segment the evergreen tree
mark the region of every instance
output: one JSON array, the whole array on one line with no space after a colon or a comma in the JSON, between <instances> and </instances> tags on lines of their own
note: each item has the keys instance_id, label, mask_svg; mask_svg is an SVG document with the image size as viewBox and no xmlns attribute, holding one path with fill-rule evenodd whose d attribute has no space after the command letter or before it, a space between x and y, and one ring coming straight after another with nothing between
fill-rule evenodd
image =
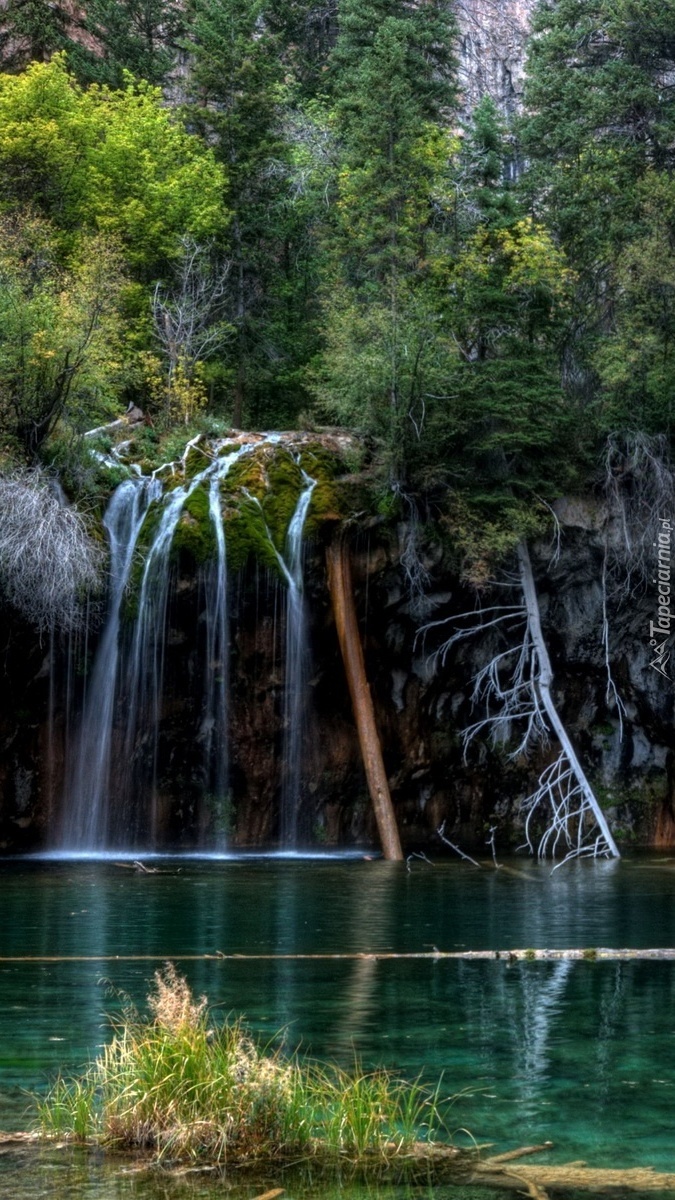
<instances>
[{"instance_id":1,"label":"evergreen tree","mask_svg":"<svg viewBox=\"0 0 675 1200\"><path fill-rule=\"evenodd\" d=\"M124 86L124 72L131 72L135 77L157 85L163 84L175 60L177 42L184 29L184 6L177 0L88 0L86 7L85 28L94 42L94 49L80 45L71 52L68 61L79 79L85 82L99 82L116 88Z\"/></svg>"},{"instance_id":2,"label":"evergreen tree","mask_svg":"<svg viewBox=\"0 0 675 1200\"><path fill-rule=\"evenodd\" d=\"M646 429L659 430L669 418L674 324L672 282L674 269L671 177L675 166L675 98L668 82L675 70L675 1L667 0L657 5L648 0L563 0L541 4L535 16L535 35L531 45L526 93L529 115L523 124L523 145L530 164L526 185L533 203L562 242L579 275L572 347L575 377L584 381L584 393L597 399L594 415L600 429L634 424L638 413Z\"/></svg>"},{"instance_id":3,"label":"evergreen tree","mask_svg":"<svg viewBox=\"0 0 675 1200\"><path fill-rule=\"evenodd\" d=\"M324 329L327 348L315 377L315 388L324 407L330 409L330 394L342 398L343 418L381 433L390 446L392 478L397 482L405 473L405 444L419 430L427 372L436 373L434 321L425 292L425 257L438 212L438 194L453 145L448 126L455 97L453 46L455 26L447 5L433 1L418 5L380 0L344 0L339 13L339 34L329 67L338 162L334 187L333 218L324 231L325 271ZM344 311L354 312L349 328L345 326ZM361 389L360 408L351 407Z\"/></svg>"},{"instance_id":4,"label":"evergreen tree","mask_svg":"<svg viewBox=\"0 0 675 1200\"><path fill-rule=\"evenodd\" d=\"M32 61L46 61L56 52L73 45L72 36L76 32L73 11L61 2L52 3L48 0L8 0L0 17L0 62L4 70L19 71Z\"/></svg>"},{"instance_id":5,"label":"evergreen tree","mask_svg":"<svg viewBox=\"0 0 675 1200\"><path fill-rule=\"evenodd\" d=\"M657 6L649 0L562 0L542 4L536 12L528 66L525 99L530 115L523 125L524 148L532 164L530 184L565 243L579 259L599 258L630 237L636 209L636 183L647 170L670 170L675 164L675 98L664 82L675 69L675 1L667 0Z\"/></svg>"},{"instance_id":6,"label":"evergreen tree","mask_svg":"<svg viewBox=\"0 0 675 1200\"><path fill-rule=\"evenodd\" d=\"M446 132L455 98L453 44L456 28L446 5L435 0L419 5L383 0L345 0L340 10L339 36L331 61L336 133L340 147L336 237L339 249L346 257L354 283L368 277L380 280L403 268L413 269L424 253L425 234L433 222L432 193L448 152Z\"/></svg>"},{"instance_id":7,"label":"evergreen tree","mask_svg":"<svg viewBox=\"0 0 675 1200\"><path fill-rule=\"evenodd\" d=\"M438 461L446 460L461 488L495 515L506 507L530 502L533 490L544 494L555 480L563 480L566 467L559 450L571 417L565 410L560 384L559 349L573 277L547 231L522 210L509 177L510 141L493 102L487 97L477 108L457 166L457 199L453 221L432 265L444 321L452 329L457 352L449 361L446 382L447 402L434 406L430 430Z\"/></svg>"},{"instance_id":8,"label":"evergreen tree","mask_svg":"<svg viewBox=\"0 0 675 1200\"><path fill-rule=\"evenodd\" d=\"M231 303L229 317L237 333L232 352L233 424L240 427L264 358L276 355L276 348L266 341L267 302L270 290L270 279L281 251L278 239L279 205L286 173L285 150L280 133L279 105L282 70L276 39L267 26L261 0L194 0L190 34L193 63L189 117L194 128L200 131L227 170L226 205L232 214L229 237Z\"/></svg>"}]
</instances>

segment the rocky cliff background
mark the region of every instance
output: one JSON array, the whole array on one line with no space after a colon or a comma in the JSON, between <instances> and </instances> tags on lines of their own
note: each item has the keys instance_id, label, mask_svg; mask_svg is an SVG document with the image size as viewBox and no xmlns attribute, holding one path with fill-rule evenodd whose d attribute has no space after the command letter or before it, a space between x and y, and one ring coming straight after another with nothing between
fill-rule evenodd
<instances>
[{"instance_id":1,"label":"rocky cliff background","mask_svg":"<svg viewBox=\"0 0 675 1200\"><path fill-rule=\"evenodd\" d=\"M503 853L523 843L521 804L556 748L540 744L530 756L510 757L513 741L495 747L479 738L464 752L461 732L482 714L471 702L472 680L478 670L505 645L504 635L492 630L456 644L442 665L433 654L456 626L456 614L496 602L493 595L478 597L457 579L448 548L432 534L422 538L419 557L429 576L423 600L411 595L402 556L411 536L410 526L365 522L351 531L355 589L366 662L396 811L406 850L440 848L439 827L464 850L483 851L491 828ZM555 671L555 699L621 846L670 845L674 841L673 682L654 671L648 633L654 603L650 593L602 596L607 516L595 500L560 502L561 542L557 559L548 541L531 548L544 628ZM0 723L1 837L3 851L45 847L54 841L63 805L63 764L73 719L71 702L92 647L43 644L6 614ZM284 588L262 568L253 564L231 580L230 786L225 835L230 846L271 846L278 839L283 737L284 637ZM323 530L307 547L306 585L311 653L299 842L316 846L377 844L326 582ZM197 639L202 602L197 578L187 575L176 579L166 646L166 692L159 747L158 802L166 845L188 845L200 820L199 689L202 672ZM622 711L609 690L603 625L608 617L609 666Z\"/></svg>"}]
</instances>

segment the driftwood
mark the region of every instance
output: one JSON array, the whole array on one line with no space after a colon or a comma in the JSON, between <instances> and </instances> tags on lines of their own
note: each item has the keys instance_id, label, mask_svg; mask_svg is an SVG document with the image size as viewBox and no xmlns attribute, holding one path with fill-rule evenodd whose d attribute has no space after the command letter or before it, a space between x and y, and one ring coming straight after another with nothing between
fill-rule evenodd
<instances>
[{"instance_id":1,"label":"driftwood","mask_svg":"<svg viewBox=\"0 0 675 1200\"><path fill-rule=\"evenodd\" d=\"M527 623L537 667L533 680L533 692L543 708L548 723L561 747L559 759L541 775L538 788L522 805L527 810L526 833L529 843L529 818L542 802L548 798L553 816L539 848L539 857L544 856L547 845L551 843L554 853L559 840L565 840L570 847L569 858L586 853L583 843L584 818L588 816L594 821L598 831L593 848L593 855L605 854L619 858L619 852L603 812L594 794L564 725L559 715L552 696L553 673L546 643L542 632L538 599L527 545L522 541L518 547L520 579L527 616ZM576 847L570 830L576 821L578 828Z\"/></svg>"},{"instance_id":2,"label":"driftwood","mask_svg":"<svg viewBox=\"0 0 675 1200\"><path fill-rule=\"evenodd\" d=\"M518 961L556 962L561 961L611 962L628 961L675 961L675 948L596 948L550 949L517 948L500 950L444 951L436 949L428 951L396 952L392 951L374 952L263 953L225 953L221 951L198 954L172 954L172 960L184 962L225 961L356 961L422 960L439 961L500 961L507 964ZM0 955L0 963L32 962L37 963L92 962L166 962L168 955L160 954L32 955Z\"/></svg>"},{"instance_id":3,"label":"driftwood","mask_svg":"<svg viewBox=\"0 0 675 1200\"><path fill-rule=\"evenodd\" d=\"M424 1169L426 1183L438 1183L448 1187L470 1185L527 1195L533 1200L551 1200L548 1189L566 1189L595 1193L613 1189L640 1194L655 1192L675 1192L675 1173L657 1171L650 1167L621 1168L593 1168L580 1161L557 1165L525 1164L520 1160L552 1149L552 1143L522 1147L490 1157L480 1158L477 1152L441 1144L419 1142L402 1152L394 1142L388 1147L393 1153L378 1161L378 1171L385 1164ZM0 1132L0 1155L20 1145L30 1145L36 1150L54 1140L34 1132ZM197 1167L179 1169L171 1174L201 1173L219 1169L217 1165L204 1164ZM285 1191L280 1186L256 1196L254 1200L277 1200ZM69 1142L56 1142L56 1148L64 1148ZM144 1172L149 1167L145 1162L137 1169Z\"/></svg>"},{"instance_id":4,"label":"driftwood","mask_svg":"<svg viewBox=\"0 0 675 1200\"><path fill-rule=\"evenodd\" d=\"M482 1159L474 1157L467 1170L465 1154L453 1147L420 1143L413 1147L411 1155L426 1163L430 1180L436 1175L446 1184L458 1183L509 1191L528 1196L535 1200L550 1200L548 1189L571 1189L594 1192L612 1188L639 1194L658 1191L675 1193L675 1173L660 1173L649 1167L620 1169L616 1168L593 1168L579 1162L556 1165L525 1164L520 1161L523 1157L539 1154L553 1148L550 1142L543 1145L522 1147L506 1153Z\"/></svg>"},{"instance_id":5,"label":"driftwood","mask_svg":"<svg viewBox=\"0 0 675 1200\"><path fill-rule=\"evenodd\" d=\"M367 679L354 602L348 546L343 538L338 535L327 548L328 585L331 597L337 632L346 673L366 776L385 859L393 861L403 861L403 855L383 760L370 691Z\"/></svg>"},{"instance_id":6,"label":"driftwood","mask_svg":"<svg viewBox=\"0 0 675 1200\"><path fill-rule=\"evenodd\" d=\"M646 1192L675 1192L675 1173L659 1173L651 1168L607 1169L582 1166L575 1163L550 1166L528 1164L515 1166L511 1169L506 1165L502 1168L492 1165L488 1159L474 1170L470 1179L471 1183L493 1188L513 1191L528 1195L536 1200L548 1200L549 1188L596 1192L607 1189L619 1189L623 1192L630 1191L640 1195Z\"/></svg>"}]
</instances>

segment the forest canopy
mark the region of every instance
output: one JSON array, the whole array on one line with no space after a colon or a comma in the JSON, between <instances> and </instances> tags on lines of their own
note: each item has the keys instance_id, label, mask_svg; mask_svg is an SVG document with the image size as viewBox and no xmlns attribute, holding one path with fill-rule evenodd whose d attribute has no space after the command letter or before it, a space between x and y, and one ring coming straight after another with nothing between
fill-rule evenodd
<instances>
[{"instance_id":1,"label":"forest canopy","mask_svg":"<svg viewBox=\"0 0 675 1200\"><path fill-rule=\"evenodd\" d=\"M433 514L449 512L475 559L513 544L542 518L537 508L568 488L592 486L608 436L671 434L675 328L675 190L673 185L675 0L543 1L535 9L522 114L508 119L487 95L466 118L458 81L456 24L452 7L441 1L343 0L320 15L308 0L192 0L184 7L169 0L89 0L80 11L44 0L9 0L0 32L0 447L7 464L59 462L76 491L82 432L137 403L160 433L206 423L254 428L339 424L359 431L374 447L383 512L411 494Z\"/></svg>"}]
</instances>

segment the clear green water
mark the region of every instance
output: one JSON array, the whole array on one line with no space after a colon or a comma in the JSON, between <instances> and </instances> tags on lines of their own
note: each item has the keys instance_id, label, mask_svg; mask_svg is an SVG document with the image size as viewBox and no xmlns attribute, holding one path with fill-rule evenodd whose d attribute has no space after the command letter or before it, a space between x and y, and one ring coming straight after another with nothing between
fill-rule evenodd
<instances>
[{"instance_id":1,"label":"clear green water","mask_svg":"<svg viewBox=\"0 0 675 1200\"><path fill-rule=\"evenodd\" d=\"M162 863L160 874L146 875L105 863L3 863L0 939L0 1128L25 1128L31 1117L26 1092L42 1089L57 1071L80 1067L107 1036L105 1017L117 1004L100 981L104 977L142 1003L156 963L146 961L36 963L1 961L11 955L158 955L168 958L204 953L298 953L479 948L675 945L675 860L572 864L554 874L525 860L510 862L500 872L476 870L461 863L412 864L412 871L383 862L250 860ZM289 961L214 961L179 964L196 990L225 1012L243 1013L252 1027L268 1034L283 1028L289 1045L348 1063L356 1053L364 1063L444 1080L448 1093L459 1094L453 1109L456 1125L503 1148L551 1138L559 1160L583 1158L593 1165L646 1165L675 1170L675 963L542 963L323 960ZM158 1184L87 1161L46 1156L28 1170L21 1153L0 1158L0 1195L139 1196L198 1196L209 1184L188 1179Z\"/></svg>"}]
</instances>

